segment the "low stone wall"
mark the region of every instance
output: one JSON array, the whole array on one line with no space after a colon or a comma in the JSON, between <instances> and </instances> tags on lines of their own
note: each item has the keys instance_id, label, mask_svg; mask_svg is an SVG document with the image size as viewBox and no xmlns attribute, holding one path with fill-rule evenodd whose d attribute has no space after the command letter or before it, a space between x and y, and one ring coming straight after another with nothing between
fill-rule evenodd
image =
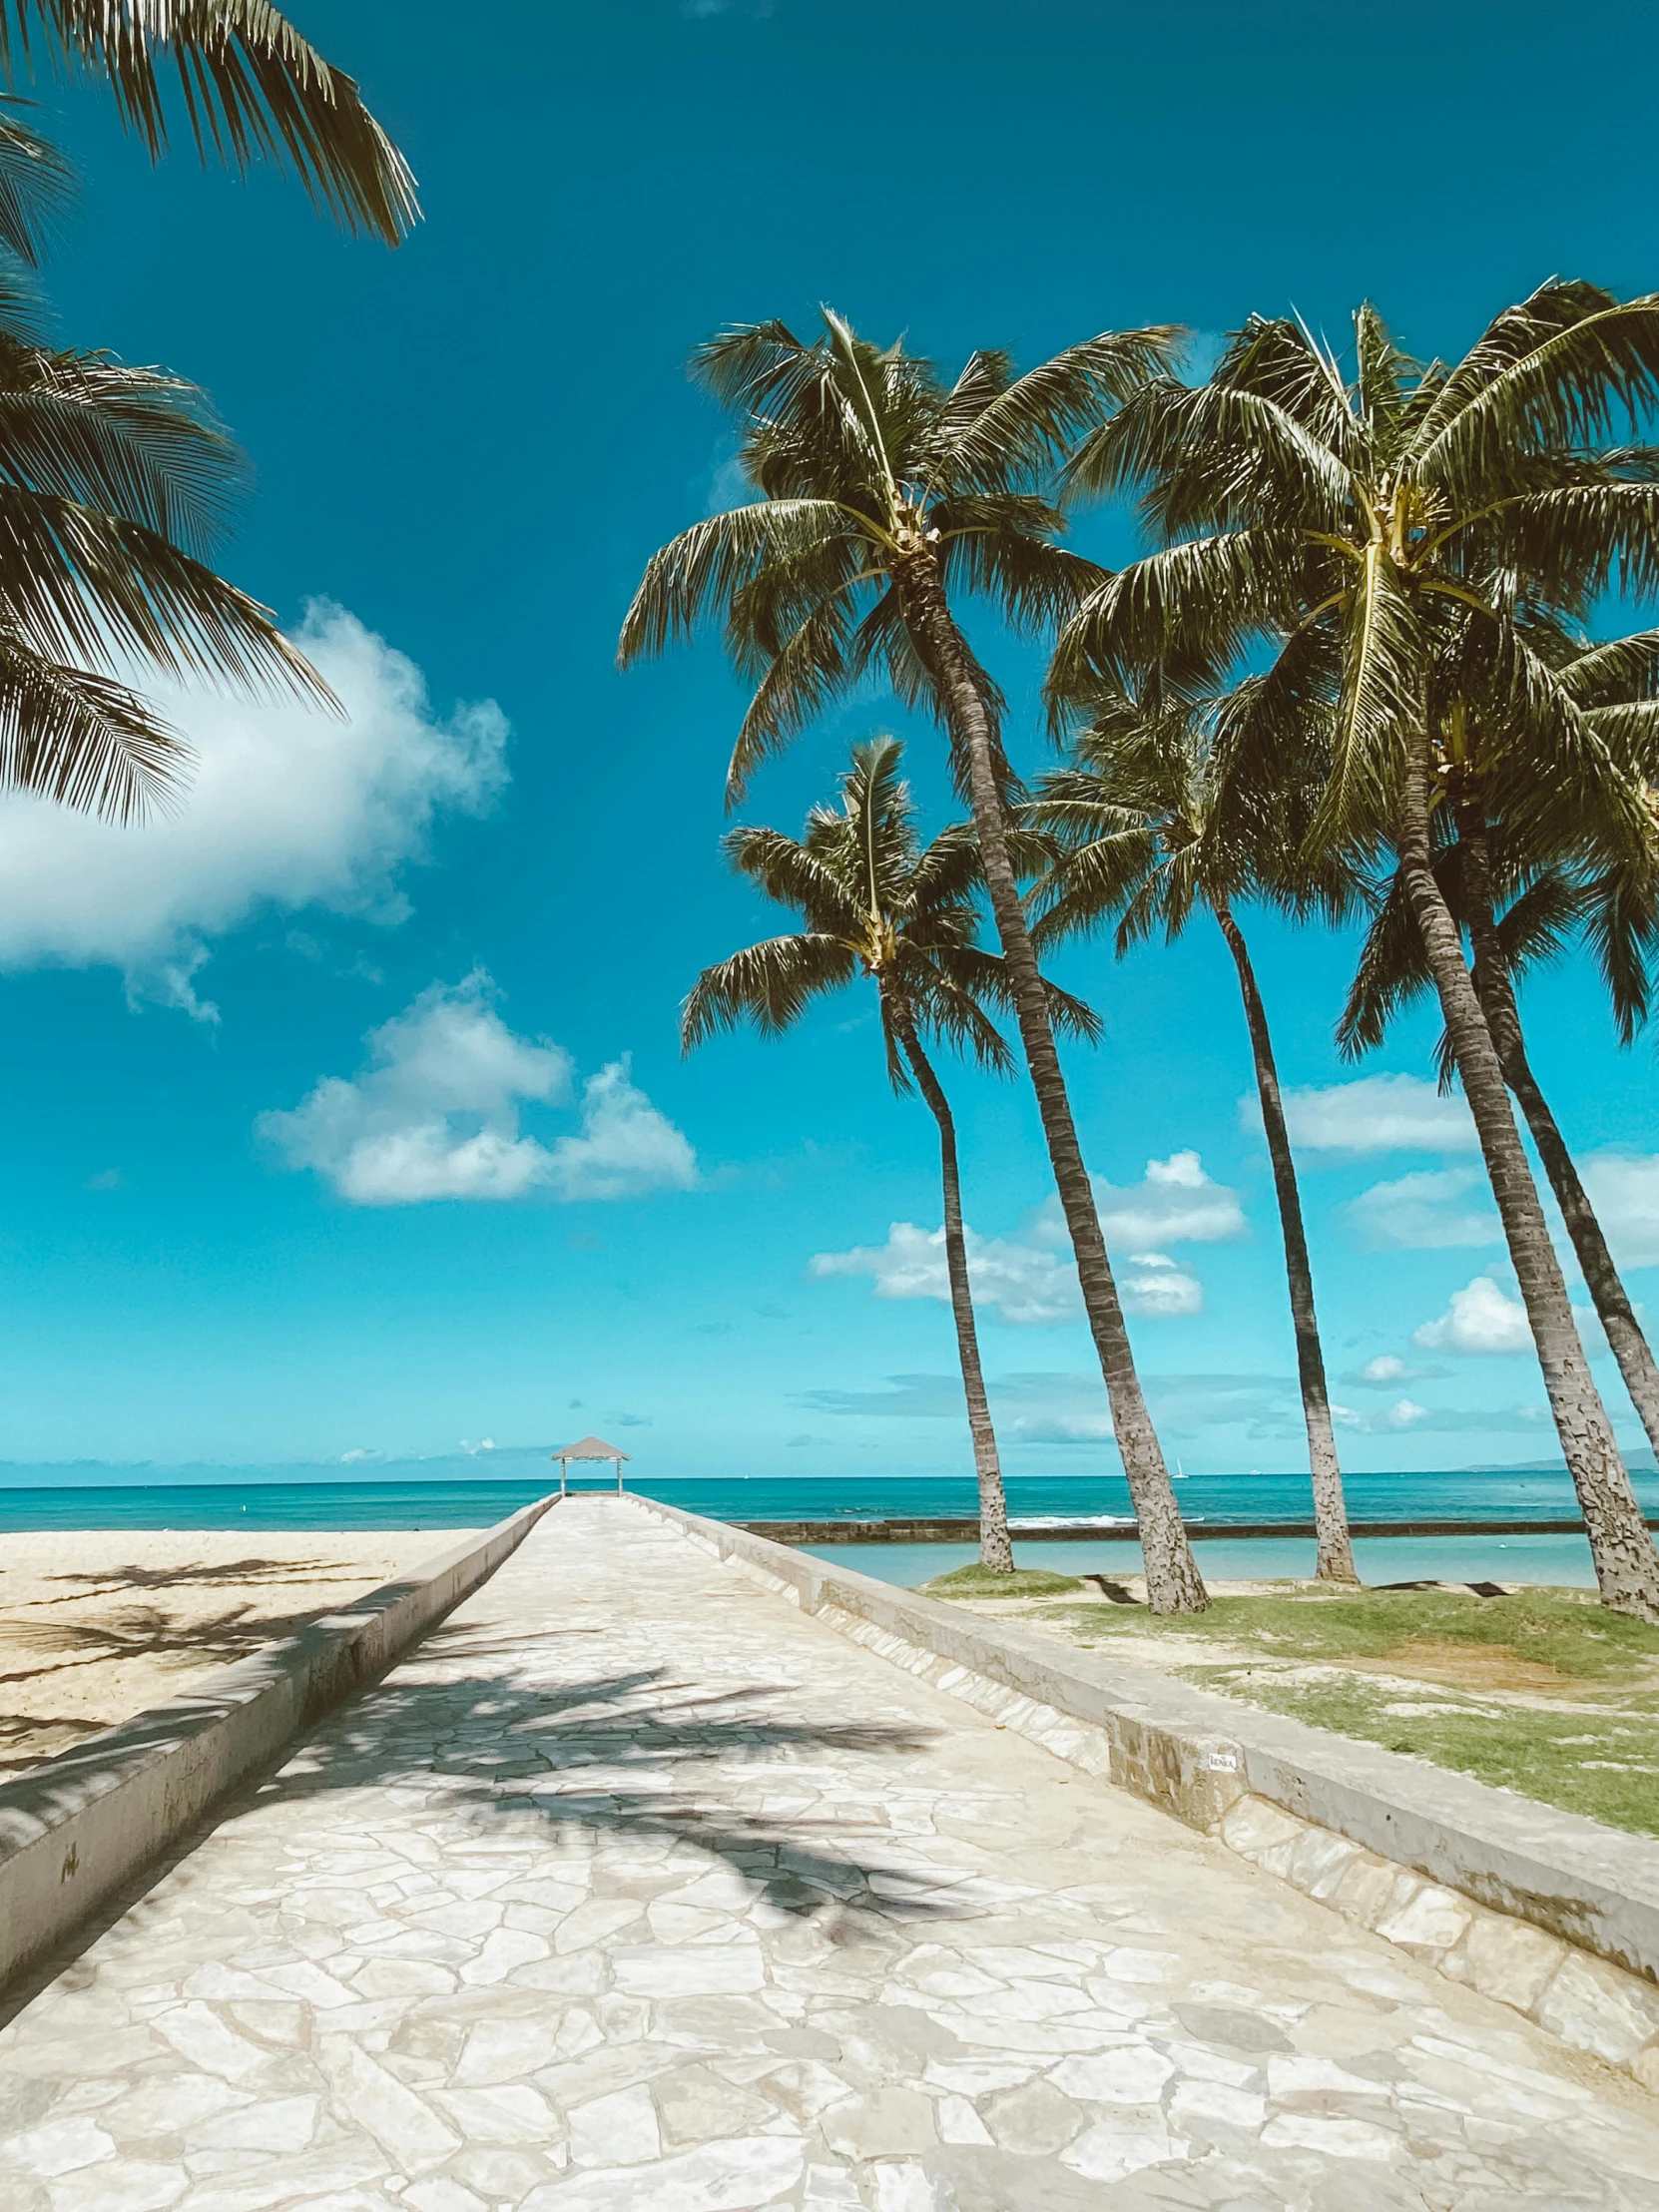
<instances>
[{"instance_id":1,"label":"low stone wall","mask_svg":"<svg viewBox=\"0 0 1659 2212\"><path fill-rule=\"evenodd\" d=\"M670 1506L642 1498L634 1501L842 1633L1081 1767L1138 1794L1458 1980L1513 2006L1567 2042L1624 2068L1659 2092L1659 1845L1394 1754L1251 1708L1096 1653L1074 1651Z\"/></svg>"},{"instance_id":2,"label":"low stone wall","mask_svg":"<svg viewBox=\"0 0 1659 2212\"><path fill-rule=\"evenodd\" d=\"M229 1790L276 1761L294 1739L350 1694L379 1675L489 1577L557 1498L539 1500L467 1543L204 1681L200 1688L86 1740L0 1788L0 1988L48 1952L119 1888L173 1845Z\"/></svg>"}]
</instances>

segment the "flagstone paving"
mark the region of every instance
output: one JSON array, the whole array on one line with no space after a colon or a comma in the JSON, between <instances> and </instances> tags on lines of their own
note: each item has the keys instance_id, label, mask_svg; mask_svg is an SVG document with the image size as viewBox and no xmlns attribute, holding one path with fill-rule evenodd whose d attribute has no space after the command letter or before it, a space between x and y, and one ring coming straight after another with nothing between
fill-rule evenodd
<instances>
[{"instance_id":1,"label":"flagstone paving","mask_svg":"<svg viewBox=\"0 0 1659 2212\"><path fill-rule=\"evenodd\" d=\"M1480 2212L1501 2206L1659 2209L1659 2105L1637 2088L1161 1816L850 1644L626 1501L582 1498L555 1509L497 1575L406 1663L328 1724L0 2032L0 2203L10 2212L1005 2212L1194 2207L1213 2212Z\"/></svg>"}]
</instances>

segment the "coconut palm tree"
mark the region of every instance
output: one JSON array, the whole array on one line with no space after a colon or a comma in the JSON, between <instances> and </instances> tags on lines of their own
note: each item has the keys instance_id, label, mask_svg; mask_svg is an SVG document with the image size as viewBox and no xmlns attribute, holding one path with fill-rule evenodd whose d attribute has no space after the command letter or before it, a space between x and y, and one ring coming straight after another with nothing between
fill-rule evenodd
<instances>
[{"instance_id":1,"label":"coconut palm tree","mask_svg":"<svg viewBox=\"0 0 1659 2212\"><path fill-rule=\"evenodd\" d=\"M1659 938L1659 849L1649 802L1632 815L1618 804L1584 809L1577 785L1557 786L1547 774L1547 748L1535 755L1513 713L1499 734L1492 726L1507 704L1487 697L1481 667L1471 664L1459 615L1429 695L1444 769L1431 810L1434 872L1447 906L1467 937L1471 977L1512 1094L1520 1107L1555 1195L1591 1299L1650 1442L1659 1453L1659 1370L1608 1248L1605 1234L1529 1060L1514 986L1524 972L1587 937L1597 956L1621 1041L1628 1044L1648 1014L1651 958ZM1532 647L1548 658L1590 728L1607 743L1606 775L1646 780L1659 772L1659 632L1594 645L1534 619L1529 626ZM1397 869L1381 893L1337 1036L1350 1058L1380 1044L1392 1017L1431 985ZM1634 820L1637 839L1606 840ZM1443 1083L1452 1073L1444 1038L1439 1053Z\"/></svg>"},{"instance_id":2,"label":"coconut palm tree","mask_svg":"<svg viewBox=\"0 0 1659 2212\"><path fill-rule=\"evenodd\" d=\"M1024 818L1054 842L1058 856L1035 886L1033 940L1039 948L1116 920L1115 945L1119 957L1159 928L1172 943L1198 910L1214 918L1238 974L1281 1222L1315 1508L1318 1580L1356 1582L1300 1193L1266 1011L1236 906L1257 895L1337 918L1349 900L1341 880L1310 885L1298 870L1298 808L1280 786L1254 787L1231 760L1226 740L1231 699L1152 706L1121 690L1098 697L1087 725L1074 742L1072 765L1043 777Z\"/></svg>"},{"instance_id":3,"label":"coconut palm tree","mask_svg":"<svg viewBox=\"0 0 1659 2212\"><path fill-rule=\"evenodd\" d=\"M419 216L409 166L363 104L356 82L328 64L270 0L0 0L0 75L13 83L39 59L61 73L102 79L111 87L123 125L159 160L181 118L200 153L245 174L261 158L295 174L310 198L351 232L368 232L395 246ZM60 159L9 101L0 122L0 242L31 261L40 242L39 188L61 195L66 173Z\"/></svg>"},{"instance_id":4,"label":"coconut palm tree","mask_svg":"<svg viewBox=\"0 0 1659 2212\"><path fill-rule=\"evenodd\" d=\"M127 680L135 667L216 680L244 689L284 688L331 707L332 695L263 607L220 577L206 560L243 474L241 455L198 388L159 369L129 367L102 353L47 349L34 342L28 296L0 272L0 789L27 791L123 824L176 795L188 778L191 752Z\"/></svg>"},{"instance_id":5,"label":"coconut palm tree","mask_svg":"<svg viewBox=\"0 0 1659 2212\"><path fill-rule=\"evenodd\" d=\"M1589 780L1606 749L1557 673L1530 645L1514 608L1531 605L1575 618L1613 578L1640 593L1659 581L1659 456L1618 439L1659 397L1659 296L1624 302L1586 283L1552 282L1500 314L1456 365L1410 361L1370 305L1357 314L1354 375L1299 324L1255 318L1234 338L1205 386L1155 379L1082 443L1071 469L1074 489L1142 488L1142 513L1166 544L1096 589L1058 642L1054 690L1159 666L1167 684L1219 683L1251 653L1270 662L1252 708L1258 724L1291 741L1311 698L1336 707L1336 738L1316 831L1322 844L1365 851L1390 840L1487 1167L1563 1449L1585 1520L1605 1604L1659 1620L1659 1561L1587 1363L1509 1100L1503 1069L1433 867L1432 798L1446 765L1428 710L1433 624L1441 609L1467 610L1499 684L1551 738L1555 781ZM1604 782L1603 801L1633 814L1637 801Z\"/></svg>"},{"instance_id":6,"label":"coconut palm tree","mask_svg":"<svg viewBox=\"0 0 1659 2212\"><path fill-rule=\"evenodd\" d=\"M619 657L624 665L660 651L711 613L723 618L729 655L755 689L739 733L727 787L736 799L759 761L782 747L821 709L879 670L905 704L928 706L944 727L957 784L968 796L1010 991L1136 1512L1153 1610L1199 1610L1208 1603L1141 1388L1076 1130L1008 845L1006 809L1014 790L1000 740L1001 696L969 647L956 611L964 594L989 598L1016 632L1036 632L1071 610L1102 573L1058 544L1064 518L1044 492L1056 455L1168 358L1175 333L1161 328L1100 335L1017 378L1005 353L976 352L952 385L898 343L881 350L826 309L824 336L804 343L780 321L734 327L694 355L694 373L742 422L741 465L760 497L693 526L652 557L623 626Z\"/></svg>"},{"instance_id":7,"label":"coconut palm tree","mask_svg":"<svg viewBox=\"0 0 1659 2212\"><path fill-rule=\"evenodd\" d=\"M954 1121L947 1097L923 1045L933 1037L999 1073L1012 1067L1012 1054L986 1007L1006 1007L1011 997L1005 962L977 945L982 864L970 827L954 825L923 848L908 788L900 777L902 745L888 736L854 748L851 770L840 779L840 805L814 808L801 840L773 830L738 828L723 842L732 864L770 897L801 914L802 930L756 944L703 971L684 1004L681 1036L688 1051L717 1030L751 1018L763 1035L782 1035L817 998L864 975L875 983L888 1078L900 1094L916 1088L936 1121L939 1136L947 1277L978 1481L981 1563L998 1572L1014 1567L1000 1463L981 1371L962 1213ZM1093 1039L1099 1020L1085 1004L1045 982L1048 1010L1055 1025Z\"/></svg>"}]
</instances>

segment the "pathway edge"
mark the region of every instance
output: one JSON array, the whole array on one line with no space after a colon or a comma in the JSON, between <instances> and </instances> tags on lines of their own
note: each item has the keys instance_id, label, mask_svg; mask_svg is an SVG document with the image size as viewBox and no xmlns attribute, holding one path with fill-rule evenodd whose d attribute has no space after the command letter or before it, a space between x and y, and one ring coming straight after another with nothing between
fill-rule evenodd
<instances>
[{"instance_id":1,"label":"pathway edge","mask_svg":"<svg viewBox=\"0 0 1659 2212\"><path fill-rule=\"evenodd\" d=\"M101 1732L0 1787L0 1990L70 1936L101 1904L191 1830L216 1801L279 1758L292 1742L335 1706L381 1674L490 1577L558 1499L556 1492L523 1508L487 1532L204 1680L198 1688Z\"/></svg>"},{"instance_id":2,"label":"pathway edge","mask_svg":"<svg viewBox=\"0 0 1659 2212\"><path fill-rule=\"evenodd\" d=\"M1133 1792L1460 1981L1519 2010L1565 2041L1603 2057L1659 2092L1659 1846L1460 1775L1197 1690L1154 1671L1050 1643L750 1533L633 1493L630 1500L878 1654L971 1703L1077 1765Z\"/></svg>"}]
</instances>

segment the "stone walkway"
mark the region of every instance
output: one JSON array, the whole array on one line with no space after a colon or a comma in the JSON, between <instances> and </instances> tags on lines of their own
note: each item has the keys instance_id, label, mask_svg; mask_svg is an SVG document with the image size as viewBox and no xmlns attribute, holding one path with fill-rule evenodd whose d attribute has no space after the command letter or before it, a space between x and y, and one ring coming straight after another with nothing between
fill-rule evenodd
<instances>
[{"instance_id":1,"label":"stone walkway","mask_svg":"<svg viewBox=\"0 0 1659 2212\"><path fill-rule=\"evenodd\" d=\"M9 2212L1069 2212L1191 2207L1217 2212L1485 2212L1509 2207L1659 2210L1659 2108L1639 2090L1180 1827L852 1646L627 1503L587 1498L556 1509L492 1581L407 1663L328 1725L0 2033L0 2200Z\"/></svg>"}]
</instances>

